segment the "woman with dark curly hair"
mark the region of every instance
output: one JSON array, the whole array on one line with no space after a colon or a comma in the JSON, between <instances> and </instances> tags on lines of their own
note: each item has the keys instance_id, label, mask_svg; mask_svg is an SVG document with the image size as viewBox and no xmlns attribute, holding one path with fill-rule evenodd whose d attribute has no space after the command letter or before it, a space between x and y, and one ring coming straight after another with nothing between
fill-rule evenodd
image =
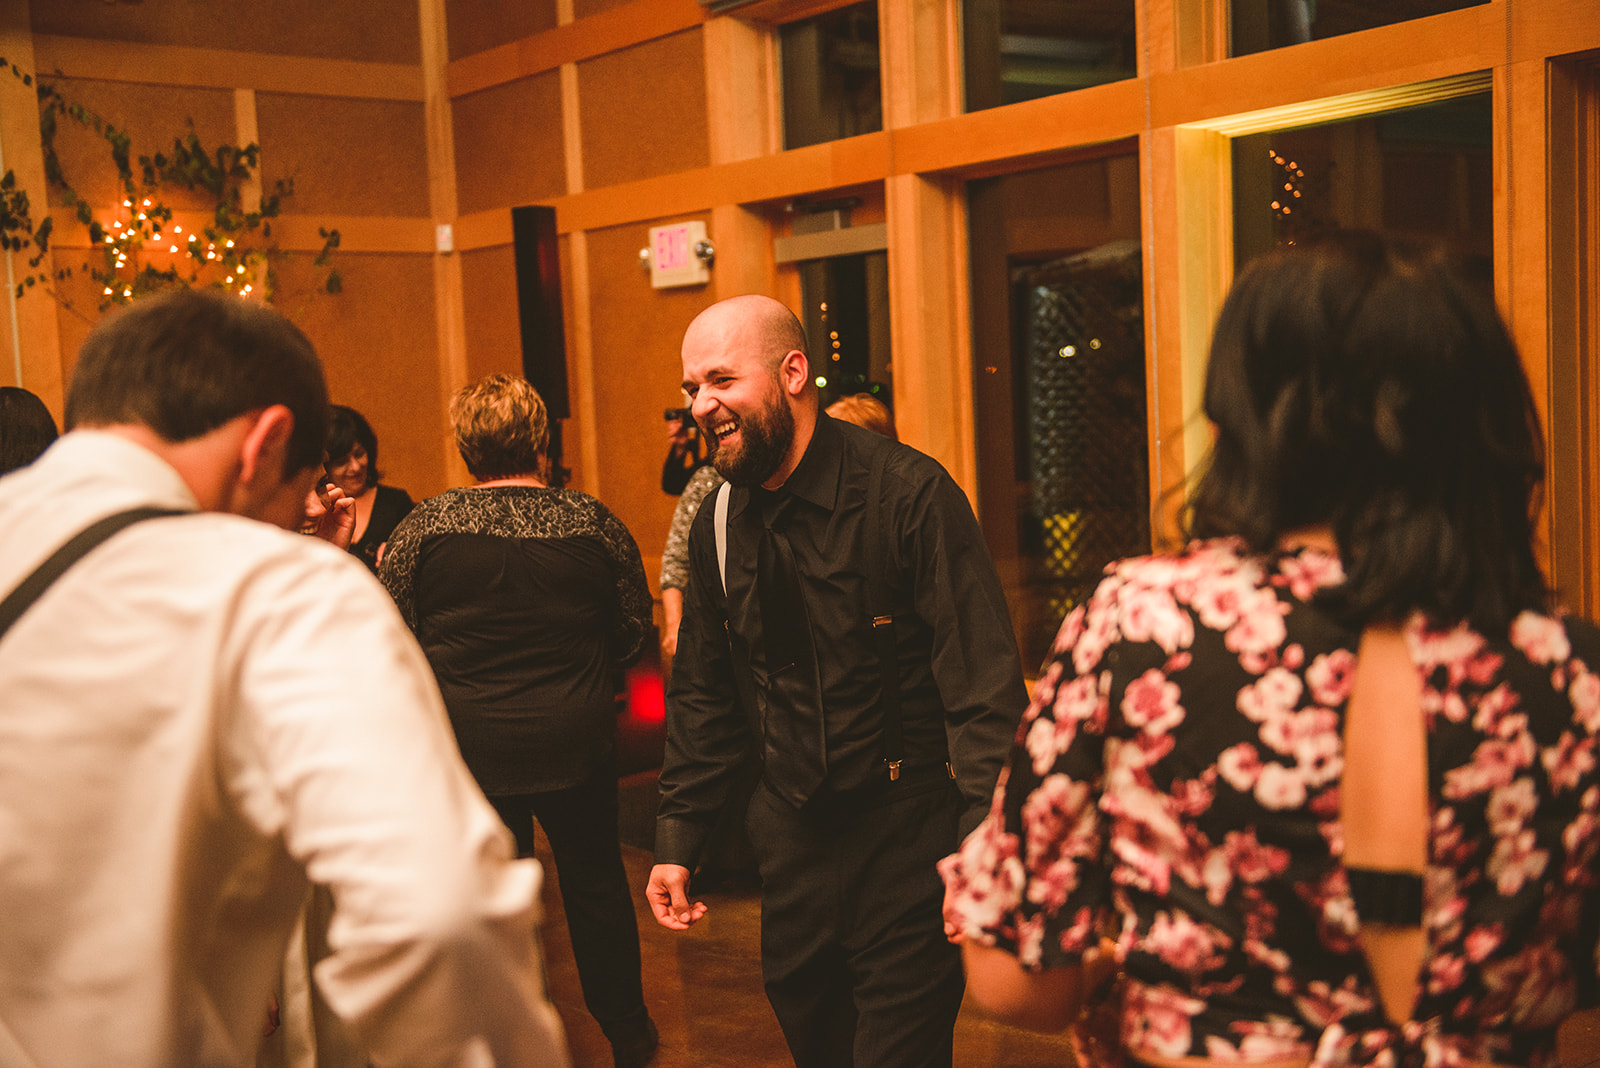
<instances>
[{"instance_id":1,"label":"woman with dark curly hair","mask_svg":"<svg viewBox=\"0 0 1600 1068\"><path fill-rule=\"evenodd\" d=\"M1212 457L1190 500L1186 550L1115 563L1091 599L1063 622L985 822L944 865L947 930L963 944L972 995L995 1013L1032 1025L1060 1027L1074 1018L1090 980L1084 964L1109 926L1123 977L1121 1043L1127 1062L1172 1068L1211 1061L1286 1068L1556 1065L1555 1029L1571 1011L1599 1003L1600 883L1600 630L1555 611L1533 547L1543 441L1523 367L1479 274L1457 260L1355 233L1260 258L1242 274L1219 314L1203 402L1216 433Z\"/></svg>"},{"instance_id":2,"label":"woman with dark curly hair","mask_svg":"<svg viewBox=\"0 0 1600 1068\"><path fill-rule=\"evenodd\" d=\"M406 490L380 484L381 471L378 465L378 441L369 423L361 413L345 405L333 405L327 445L328 461L326 467L329 480L355 502L355 526L349 550L376 573L381 550L391 533L410 511L414 503Z\"/></svg>"},{"instance_id":3,"label":"woman with dark curly hair","mask_svg":"<svg viewBox=\"0 0 1600 1068\"><path fill-rule=\"evenodd\" d=\"M619 843L616 744L620 671L640 656L653 608L637 545L626 527L598 500L579 491L549 488L544 479L549 424L544 403L529 382L509 375L493 375L456 393L449 407L458 449L477 484L422 501L393 533L379 574L433 665L464 760L516 839L520 856L533 855L536 818L550 843L586 1004L612 1044L617 1068L634 1068L650 1059L658 1034L643 1001L638 931Z\"/></svg>"}]
</instances>

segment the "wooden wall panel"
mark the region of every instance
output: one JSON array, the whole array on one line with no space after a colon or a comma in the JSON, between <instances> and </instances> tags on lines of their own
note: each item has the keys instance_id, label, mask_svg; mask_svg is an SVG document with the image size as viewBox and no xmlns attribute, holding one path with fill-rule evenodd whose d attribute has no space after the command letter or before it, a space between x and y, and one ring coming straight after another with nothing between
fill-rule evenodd
<instances>
[{"instance_id":1,"label":"wooden wall panel","mask_svg":"<svg viewBox=\"0 0 1600 1068\"><path fill-rule=\"evenodd\" d=\"M293 178L294 194L284 205L297 214L325 213L384 216L428 216L427 160L422 103L395 101L361 100L263 92L256 95L257 123L263 150L261 176L266 189L279 178Z\"/></svg>"},{"instance_id":2,"label":"wooden wall panel","mask_svg":"<svg viewBox=\"0 0 1600 1068\"><path fill-rule=\"evenodd\" d=\"M454 60L486 51L530 35L555 28L558 23L555 0L446 0L449 60Z\"/></svg>"},{"instance_id":3,"label":"wooden wall panel","mask_svg":"<svg viewBox=\"0 0 1600 1068\"><path fill-rule=\"evenodd\" d=\"M607 186L704 166L710 161L702 32L696 28L578 64L580 114L582 126L585 188Z\"/></svg>"},{"instance_id":4,"label":"wooden wall panel","mask_svg":"<svg viewBox=\"0 0 1600 1068\"><path fill-rule=\"evenodd\" d=\"M653 589L659 572L659 559L677 499L662 492L658 480L667 445L662 410L682 404L681 340L689 322L715 299L706 286L652 290L648 274L638 265L638 250L648 244L648 227L672 220L654 220L590 232L587 237L593 387L601 430L596 441L597 454L588 472L587 489L606 502L636 536Z\"/></svg>"},{"instance_id":5,"label":"wooden wall panel","mask_svg":"<svg viewBox=\"0 0 1600 1068\"><path fill-rule=\"evenodd\" d=\"M301 258L280 271L276 306L290 316L311 338L323 360L333 400L356 408L368 417L379 439L386 481L405 488L418 500L448 488L447 457L453 453L444 410L436 343L432 257L425 255L341 254L344 292L337 296L315 294L308 258Z\"/></svg>"},{"instance_id":6,"label":"wooden wall panel","mask_svg":"<svg viewBox=\"0 0 1600 1068\"><path fill-rule=\"evenodd\" d=\"M135 172L138 156L170 151L174 140L188 133L190 123L207 148L235 141L234 95L230 91L135 85L77 79L45 79L71 103L80 104L131 135ZM97 215L119 209L123 196L105 139L71 120L62 118L54 144L65 176L81 197L88 201ZM174 189L167 196L167 203L176 209L202 204L201 200ZM52 190L49 199L53 207L62 206L60 191Z\"/></svg>"},{"instance_id":7,"label":"wooden wall panel","mask_svg":"<svg viewBox=\"0 0 1600 1068\"><path fill-rule=\"evenodd\" d=\"M607 12L626 5L631 0L573 0L573 11L575 18L584 18Z\"/></svg>"},{"instance_id":8,"label":"wooden wall panel","mask_svg":"<svg viewBox=\"0 0 1600 1068\"><path fill-rule=\"evenodd\" d=\"M560 80L557 72L553 71L455 99L452 108L456 162L458 208L461 214L549 200L567 193L562 138Z\"/></svg>"},{"instance_id":9,"label":"wooden wall panel","mask_svg":"<svg viewBox=\"0 0 1600 1068\"><path fill-rule=\"evenodd\" d=\"M418 62L418 9L416 0L285 0L243 5L205 0L142 0L133 4L104 3L99 0L34 0L31 6L33 32L130 42L228 49L287 55L410 63Z\"/></svg>"},{"instance_id":10,"label":"wooden wall panel","mask_svg":"<svg viewBox=\"0 0 1600 1068\"><path fill-rule=\"evenodd\" d=\"M469 383L492 373L522 374L522 356L513 247L508 245L460 253L464 298L464 319Z\"/></svg>"}]
</instances>

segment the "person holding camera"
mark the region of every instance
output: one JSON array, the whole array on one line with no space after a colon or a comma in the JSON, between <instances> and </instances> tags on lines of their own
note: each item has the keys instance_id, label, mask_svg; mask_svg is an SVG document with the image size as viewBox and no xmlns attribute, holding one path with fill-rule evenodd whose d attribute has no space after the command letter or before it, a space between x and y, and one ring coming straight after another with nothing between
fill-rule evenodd
<instances>
[{"instance_id":1,"label":"person holding camera","mask_svg":"<svg viewBox=\"0 0 1600 1068\"><path fill-rule=\"evenodd\" d=\"M697 427L688 408L671 408L664 411L664 418L667 423L669 450L663 465L661 483L663 492L676 496L682 494L695 472L707 463Z\"/></svg>"}]
</instances>

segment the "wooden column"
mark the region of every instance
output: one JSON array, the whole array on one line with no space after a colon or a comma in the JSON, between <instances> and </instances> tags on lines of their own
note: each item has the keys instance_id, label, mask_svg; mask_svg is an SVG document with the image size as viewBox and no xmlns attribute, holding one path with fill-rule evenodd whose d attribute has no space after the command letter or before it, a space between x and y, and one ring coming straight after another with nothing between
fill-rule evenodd
<instances>
[{"instance_id":1,"label":"wooden column","mask_svg":"<svg viewBox=\"0 0 1600 1068\"><path fill-rule=\"evenodd\" d=\"M451 105L445 78L448 59L445 0L419 0L419 5L430 215L436 234L441 226L455 227L458 208ZM464 287L460 260L454 251L439 251L437 240L433 269L441 403L468 382L464 317ZM455 447L444 402L437 412L436 431L440 436L448 480L454 485L470 484L471 478Z\"/></svg>"},{"instance_id":2,"label":"wooden column","mask_svg":"<svg viewBox=\"0 0 1600 1068\"><path fill-rule=\"evenodd\" d=\"M960 109L962 80L958 6L930 0L903 0L880 5L884 120L891 135L889 172L885 187L889 255L891 343L896 423L902 439L941 461L975 504L978 496L973 396L969 290L964 192L961 183L953 178L896 172L893 131L956 115Z\"/></svg>"},{"instance_id":3,"label":"wooden column","mask_svg":"<svg viewBox=\"0 0 1600 1068\"><path fill-rule=\"evenodd\" d=\"M20 385L39 395L60 423L64 405L64 364L55 301L42 285L36 284L17 299L14 286L30 273L27 249L6 257L8 270L0 273L5 289L0 295L0 349L7 353L0 370L0 383ZM9 68L0 73L0 171L13 171L18 187L29 192L31 214L37 224L49 210L39 130L36 90L13 75ZM29 0L6 0L0 4L0 56L31 76L35 66ZM54 257L48 255L34 273L54 274Z\"/></svg>"},{"instance_id":4,"label":"wooden column","mask_svg":"<svg viewBox=\"0 0 1600 1068\"><path fill-rule=\"evenodd\" d=\"M725 16L707 21L703 28L710 163L723 164L769 155L781 150L781 87L777 84L774 31ZM710 237L717 254L710 285L716 300L753 292L778 296L777 268L773 256L773 235L766 216L741 205L724 203L711 208Z\"/></svg>"},{"instance_id":5,"label":"wooden column","mask_svg":"<svg viewBox=\"0 0 1600 1068\"><path fill-rule=\"evenodd\" d=\"M1152 529L1157 541L1174 538L1183 485L1205 456L1210 433L1200 410L1206 354L1212 322L1232 276L1231 199L1229 188L1231 165L1229 138L1211 131L1168 127L1141 134L1146 307L1147 389L1152 501L1159 502Z\"/></svg>"}]
</instances>

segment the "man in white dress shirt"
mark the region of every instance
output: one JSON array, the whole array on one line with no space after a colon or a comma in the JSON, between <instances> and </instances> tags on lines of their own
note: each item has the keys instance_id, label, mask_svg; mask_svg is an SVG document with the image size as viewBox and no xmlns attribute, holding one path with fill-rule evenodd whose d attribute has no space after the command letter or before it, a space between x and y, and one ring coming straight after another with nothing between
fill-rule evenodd
<instances>
[{"instance_id":1,"label":"man in white dress shirt","mask_svg":"<svg viewBox=\"0 0 1600 1068\"><path fill-rule=\"evenodd\" d=\"M317 967L318 984L381 1065L566 1065L563 1031L545 995L533 941L541 873L535 861L514 861L509 837L459 758L430 669L385 593L351 556L292 532L320 463L329 405L321 367L307 338L275 312L223 294L183 291L143 301L99 324L82 347L66 405L69 432L38 462L0 481L0 596L11 590L60 545L102 516L147 505L187 513L135 522L71 566L0 640L0 1066L230 1066L252 1062L288 936L310 880L332 889L331 957Z\"/></svg>"}]
</instances>

